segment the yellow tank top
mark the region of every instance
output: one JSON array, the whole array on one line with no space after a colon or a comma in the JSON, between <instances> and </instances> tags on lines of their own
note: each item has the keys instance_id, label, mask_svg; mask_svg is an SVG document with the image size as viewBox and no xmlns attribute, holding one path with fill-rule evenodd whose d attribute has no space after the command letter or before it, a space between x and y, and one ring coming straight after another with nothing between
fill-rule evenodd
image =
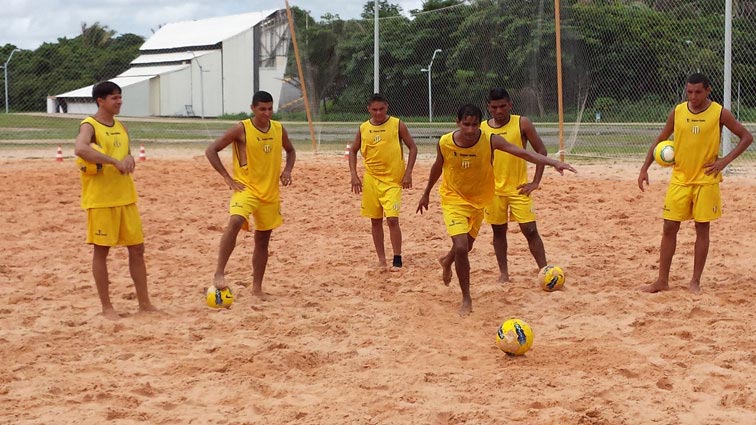
<instances>
[{"instance_id":1,"label":"yellow tank top","mask_svg":"<svg viewBox=\"0 0 756 425\"><path fill-rule=\"evenodd\" d=\"M265 132L261 131L254 126L251 119L243 120L246 138L247 168L247 181L243 182L257 198L265 202L279 202L279 179L281 171L282 151L282 127L280 122L271 120L269 129Z\"/></svg>"},{"instance_id":2,"label":"yellow tank top","mask_svg":"<svg viewBox=\"0 0 756 425\"><path fill-rule=\"evenodd\" d=\"M722 105L712 101L707 109L695 114L689 111L687 101L675 106L674 127L674 140L675 162L670 183L681 185L702 185L718 183L722 180L721 173L714 175L705 175L703 166L714 161L718 158L721 135L721 128L720 119L722 111Z\"/></svg>"},{"instance_id":3,"label":"yellow tank top","mask_svg":"<svg viewBox=\"0 0 756 425\"><path fill-rule=\"evenodd\" d=\"M102 171L91 175L81 173L82 194L81 199L81 205L83 209L111 207L127 205L137 202L137 194L131 174L122 174L115 166L108 164L103 164ZM129 138L125 128L118 120L114 120L114 124L110 127L99 122L92 117L88 117L81 121L80 125L89 124L94 128L94 142L101 147L103 153L118 160L123 160L129 153Z\"/></svg>"},{"instance_id":4,"label":"yellow tank top","mask_svg":"<svg viewBox=\"0 0 756 425\"><path fill-rule=\"evenodd\" d=\"M528 182L527 169L527 162L523 159L502 151L494 150L494 159L495 193L500 196L519 194L518 186ZM510 115L509 121L504 125L500 127L491 127L488 120L481 123L481 130L504 137L509 143L524 149L520 124L520 115Z\"/></svg>"},{"instance_id":5,"label":"yellow tank top","mask_svg":"<svg viewBox=\"0 0 756 425\"><path fill-rule=\"evenodd\" d=\"M473 146L465 148L456 145L453 139L453 132L443 135L439 141L440 150L444 160L443 169L443 180L439 190L442 204L455 205L471 205L477 208L484 208L492 201L494 193L494 180L492 160L492 151L489 132L481 131L479 139Z\"/></svg>"},{"instance_id":6,"label":"yellow tank top","mask_svg":"<svg viewBox=\"0 0 756 425\"><path fill-rule=\"evenodd\" d=\"M378 180L391 185L400 186L405 172L405 166L402 145L399 135L399 119L395 117L390 117L380 125L372 125L369 120L360 125L361 145L360 151L363 158L366 173Z\"/></svg>"}]
</instances>

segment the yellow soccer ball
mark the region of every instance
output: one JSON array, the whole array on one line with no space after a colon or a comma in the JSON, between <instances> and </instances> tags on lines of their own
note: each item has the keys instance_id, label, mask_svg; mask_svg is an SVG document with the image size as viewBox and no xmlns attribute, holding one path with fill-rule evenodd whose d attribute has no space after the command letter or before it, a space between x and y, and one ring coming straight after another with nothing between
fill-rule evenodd
<instances>
[{"instance_id":1,"label":"yellow soccer ball","mask_svg":"<svg viewBox=\"0 0 756 425\"><path fill-rule=\"evenodd\" d=\"M675 157L674 146L673 141L667 140L659 143L654 149L654 153L653 153L656 163L662 166L672 166L675 162Z\"/></svg>"},{"instance_id":2,"label":"yellow soccer ball","mask_svg":"<svg viewBox=\"0 0 756 425\"><path fill-rule=\"evenodd\" d=\"M521 355L528 351L533 344L534 336L531 327L526 323L519 319L509 319L504 322L497 331L496 338L496 344L498 348L510 355Z\"/></svg>"},{"instance_id":3,"label":"yellow soccer ball","mask_svg":"<svg viewBox=\"0 0 756 425\"><path fill-rule=\"evenodd\" d=\"M558 290L562 288L565 282L565 273L561 267L554 265L548 265L539 270L537 281L541 288L545 291L550 292Z\"/></svg>"},{"instance_id":4,"label":"yellow soccer ball","mask_svg":"<svg viewBox=\"0 0 756 425\"><path fill-rule=\"evenodd\" d=\"M76 165L79 170L84 174L89 175L94 175L102 170L102 164L98 164L90 163L79 157L76 157ZM95 143L90 143L90 147L101 153L105 153L104 152L103 148Z\"/></svg>"},{"instance_id":5,"label":"yellow soccer ball","mask_svg":"<svg viewBox=\"0 0 756 425\"><path fill-rule=\"evenodd\" d=\"M213 286L210 286L207 291L206 296L206 302L209 307L214 308L229 308L233 303L234 297L229 287L221 290Z\"/></svg>"}]
</instances>

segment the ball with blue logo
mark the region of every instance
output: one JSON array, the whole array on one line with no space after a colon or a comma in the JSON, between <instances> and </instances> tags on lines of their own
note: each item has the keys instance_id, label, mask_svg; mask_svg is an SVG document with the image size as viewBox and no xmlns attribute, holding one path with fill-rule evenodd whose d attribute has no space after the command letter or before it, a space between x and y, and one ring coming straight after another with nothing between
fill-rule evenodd
<instances>
[{"instance_id":1,"label":"ball with blue logo","mask_svg":"<svg viewBox=\"0 0 756 425\"><path fill-rule=\"evenodd\" d=\"M210 286L207 291L206 296L206 302L209 307L214 308L229 308L232 304L234 300L234 297L230 289L231 288L218 289L214 286Z\"/></svg>"},{"instance_id":2,"label":"ball with blue logo","mask_svg":"<svg viewBox=\"0 0 756 425\"><path fill-rule=\"evenodd\" d=\"M525 322L519 319L514 318L505 321L499 328L496 335L496 346L500 349L508 354L517 356L525 353L529 350L533 343L534 337L531 327Z\"/></svg>"},{"instance_id":3,"label":"ball with blue logo","mask_svg":"<svg viewBox=\"0 0 756 425\"><path fill-rule=\"evenodd\" d=\"M560 266L554 265L548 265L539 270L538 276L538 283L544 291L551 292L561 289L564 285L565 281L565 272Z\"/></svg>"}]
</instances>

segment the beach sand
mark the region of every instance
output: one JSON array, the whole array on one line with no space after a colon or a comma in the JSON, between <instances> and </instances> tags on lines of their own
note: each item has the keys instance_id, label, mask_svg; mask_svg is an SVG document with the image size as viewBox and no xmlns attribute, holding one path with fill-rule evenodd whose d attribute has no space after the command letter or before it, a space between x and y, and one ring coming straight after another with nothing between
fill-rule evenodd
<instances>
[{"instance_id":1,"label":"beach sand","mask_svg":"<svg viewBox=\"0 0 756 425\"><path fill-rule=\"evenodd\" d=\"M287 424L756 424L755 211L756 185L744 179L728 179L721 185L725 216L711 226L711 245L700 295L688 293L695 233L692 222L682 224L668 291L651 295L638 290L657 276L662 221L660 215L669 170L652 167L652 185L642 194L636 184L638 164L576 163L579 174L562 176L548 168L536 197L538 224L550 263L564 267L568 278L563 290L547 294L535 284L536 266L516 225L509 225L509 284L499 284L490 228L485 225L470 255L473 313L463 319L456 314L461 297L456 276L449 287L443 286L437 259L450 248L435 188L429 211L423 215L414 213L430 169L431 159L421 158L414 172L415 189L404 191L402 216L404 270L396 274L377 271L369 220L359 217L359 196L350 193L348 163L339 155L300 154L293 174L294 184L281 190L284 225L272 232L271 255L263 288L269 298L263 302L242 286L251 282L252 234L242 232L226 273L237 300L229 310L212 310L204 304L204 291L211 282L230 193L200 151L148 152L149 160L138 163L135 175L146 239L146 255L150 294L161 314L138 314L125 248L113 248L109 258L112 300L123 319L114 323L103 318L91 274L91 247L84 243L85 212L80 209L78 175L68 146L66 160L0 158L0 217L0 424ZM510 357L493 346L498 325L512 316L530 323L536 340L525 356Z\"/></svg>"}]
</instances>

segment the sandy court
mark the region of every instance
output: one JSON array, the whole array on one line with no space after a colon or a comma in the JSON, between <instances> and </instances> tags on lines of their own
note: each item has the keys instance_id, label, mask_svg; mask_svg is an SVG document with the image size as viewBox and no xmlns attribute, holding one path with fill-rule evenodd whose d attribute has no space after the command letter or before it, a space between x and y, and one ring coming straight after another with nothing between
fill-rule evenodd
<instances>
[{"instance_id":1,"label":"sandy court","mask_svg":"<svg viewBox=\"0 0 756 425\"><path fill-rule=\"evenodd\" d=\"M240 285L251 281L252 235L243 233L227 270L237 299L231 310L211 310L204 305L203 292L212 278L220 235L227 221L228 190L200 152L153 152L135 173L146 238L146 255L151 297L163 314L138 314L124 247L110 251L111 298L124 319L115 323L102 318L91 273L91 247L84 244L85 214L79 207L79 181L72 160L0 158L1 235L0 286L0 423L6 424L258 424L507 424L756 424L756 287L753 282L756 185L744 179L727 179L722 185L724 217L712 225L710 253L699 296L687 292L695 234L692 222L682 225L668 292L650 295L637 291L657 275L666 171L653 166L651 188L641 195L635 182L637 166L575 163L581 173L562 177L548 168L537 196L538 224L550 262L563 266L568 275L565 290L547 294L534 285L535 265L522 234L510 225L509 242L511 284L498 284L491 229L485 225L471 254L473 314L461 319L456 313L461 297L455 276L449 288L442 285L437 258L449 249L435 188L429 212L422 216L414 212L431 165L429 158L420 160L413 175L416 188L405 192L402 216L405 268L401 273L377 273L368 220L359 217L359 198L349 192L349 170L342 156L301 154L293 172L294 185L282 190L283 227L274 231L264 289L270 299L261 302ZM520 317L533 327L536 342L524 357L509 357L493 346L496 328L509 317Z\"/></svg>"}]
</instances>

